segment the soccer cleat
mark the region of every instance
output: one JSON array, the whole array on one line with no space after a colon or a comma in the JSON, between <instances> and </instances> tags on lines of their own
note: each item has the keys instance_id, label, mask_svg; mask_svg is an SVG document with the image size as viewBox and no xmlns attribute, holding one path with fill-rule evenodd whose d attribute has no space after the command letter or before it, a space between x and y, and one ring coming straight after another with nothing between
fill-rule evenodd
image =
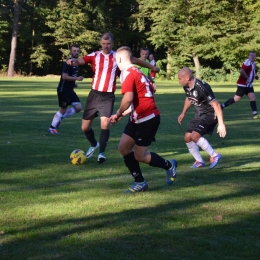
<instances>
[{"instance_id":1,"label":"soccer cleat","mask_svg":"<svg viewBox=\"0 0 260 260\"><path fill-rule=\"evenodd\" d=\"M98 142L97 143L95 147L93 147L91 146L86 153L86 157L89 158L91 158L94 153L95 152L98 147L99 149L99 145L100 146Z\"/></svg>"},{"instance_id":2,"label":"soccer cleat","mask_svg":"<svg viewBox=\"0 0 260 260\"><path fill-rule=\"evenodd\" d=\"M166 170L167 178L167 182L168 184L172 184L175 181L177 173L176 168L177 170L177 162L173 159L170 160L170 161L172 165L172 167L170 169Z\"/></svg>"},{"instance_id":3,"label":"soccer cleat","mask_svg":"<svg viewBox=\"0 0 260 260\"><path fill-rule=\"evenodd\" d=\"M58 134L59 134L57 130L54 128L49 128L48 131L48 133L57 135Z\"/></svg>"},{"instance_id":4,"label":"soccer cleat","mask_svg":"<svg viewBox=\"0 0 260 260\"><path fill-rule=\"evenodd\" d=\"M259 114L255 114L257 115L253 116L254 119L260 119L260 115Z\"/></svg>"},{"instance_id":5,"label":"soccer cleat","mask_svg":"<svg viewBox=\"0 0 260 260\"><path fill-rule=\"evenodd\" d=\"M99 153L97 161L100 163L104 163L102 162L106 161L106 156L105 158L104 153Z\"/></svg>"},{"instance_id":6,"label":"soccer cleat","mask_svg":"<svg viewBox=\"0 0 260 260\"><path fill-rule=\"evenodd\" d=\"M141 182L134 182L132 186L129 189L125 190L125 193L129 193L140 192L146 191L148 188L148 183L145 181Z\"/></svg>"},{"instance_id":7,"label":"soccer cleat","mask_svg":"<svg viewBox=\"0 0 260 260\"><path fill-rule=\"evenodd\" d=\"M206 166L204 162L195 161L194 164L189 168L198 168L205 167Z\"/></svg>"},{"instance_id":8,"label":"soccer cleat","mask_svg":"<svg viewBox=\"0 0 260 260\"><path fill-rule=\"evenodd\" d=\"M216 156L210 158L210 167L208 168L212 169L217 166L217 165L222 158L222 155L221 154L217 154Z\"/></svg>"}]
</instances>

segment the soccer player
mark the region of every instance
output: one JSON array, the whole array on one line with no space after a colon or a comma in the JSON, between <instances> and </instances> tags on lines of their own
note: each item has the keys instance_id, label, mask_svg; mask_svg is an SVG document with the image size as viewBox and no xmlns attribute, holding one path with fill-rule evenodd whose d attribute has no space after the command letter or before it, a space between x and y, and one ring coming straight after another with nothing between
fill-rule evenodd
<instances>
[{"instance_id":1,"label":"soccer player","mask_svg":"<svg viewBox=\"0 0 260 260\"><path fill-rule=\"evenodd\" d=\"M112 114L114 105L115 97L114 93L116 89L116 77L120 74L115 59L115 53L112 49L114 43L113 36L107 32L101 36L100 42L102 50L94 52L76 60L69 60L67 64L79 66L80 65L91 64L93 72L92 84L92 88L88 96L85 107L82 122L82 130L84 133L91 146L86 153L86 157L90 158L99 147L99 152L97 160L100 163L104 162L106 158L104 153L109 139L110 131L109 133L110 117ZM98 116L98 112L100 115L100 127L101 129L98 143L96 139L92 127L93 119ZM159 71L159 68L153 66L134 57L132 57L133 62L140 65L140 66L147 67L154 70Z\"/></svg>"},{"instance_id":2,"label":"soccer player","mask_svg":"<svg viewBox=\"0 0 260 260\"><path fill-rule=\"evenodd\" d=\"M143 176L139 164L141 162L148 164L151 166L161 168L166 170L167 180L167 184L172 184L176 178L176 173L177 163L174 159L168 160L161 157L157 154L148 150L152 140L155 136L160 123L160 113L156 106L154 98L154 89L151 82L131 63L131 51L129 47L123 46L116 51L116 61L121 72L120 79L123 97L119 108L115 114L111 116L110 120L112 124L118 121L129 112L131 112L128 123L126 125L119 144L118 148L124 159L125 165L129 170L135 181L133 185L126 191L127 193L140 192L148 189L148 185Z\"/></svg>"},{"instance_id":3,"label":"soccer player","mask_svg":"<svg viewBox=\"0 0 260 260\"><path fill-rule=\"evenodd\" d=\"M245 95L247 95L250 101L250 106L252 110L253 118L255 119L259 119L260 115L258 115L256 101L256 97L254 92L253 83L254 80L259 78L256 73L256 67L255 63L256 57L256 52L252 51L251 53L250 51L248 58L242 65L240 71L240 75L237 81L237 90L234 96L234 97L228 99L226 102L222 103L222 108L228 107L228 106L240 101L241 98Z\"/></svg>"},{"instance_id":4,"label":"soccer player","mask_svg":"<svg viewBox=\"0 0 260 260\"><path fill-rule=\"evenodd\" d=\"M226 134L226 128L223 120L223 116L221 106L217 100L210 86L206 82L199 80L194 77L192 71L187 67L185 67L179 71L178 75L179 83L183 86L186 96L182 112L178 118L178 122L180 125L188 109L193 105L195 108L195 116L188 125L184 138L186 144L190 153L191 153L195 160L194 164L189 168L198 168L206 166L204 161L200 154L199 147L207 153L210 157L210 170L217 166L222 157L222 155L216 152L209 143L203 136L206 134L212 135L214 128L218 123L217 132L223 139Z\"/></svg>"},{"instance_id":5,"label":"soccer player","mask_svg":"<svg viewBox=\"0 0 260 260\"><path fill-rule=\"evenodd\" d=\"M78 81L82 81L84 79L82 76L78 76L78 66L69 66L66 60L63 64L62 72L59 84L57 88L57 92L59 105L59 110L54 116L51 124L48 130L48 133L53 134L58 134L57 128L59 128L62 119L66 118L80 112L82 108L79 98L73 89L79 86L74 82ZM70 56L69 60L73 58L78 59L80 52L80 48L77 44L73 44L70 48ZM71 104L72 106L71 108L67 109Z\"/></svg>"}]
</instances>

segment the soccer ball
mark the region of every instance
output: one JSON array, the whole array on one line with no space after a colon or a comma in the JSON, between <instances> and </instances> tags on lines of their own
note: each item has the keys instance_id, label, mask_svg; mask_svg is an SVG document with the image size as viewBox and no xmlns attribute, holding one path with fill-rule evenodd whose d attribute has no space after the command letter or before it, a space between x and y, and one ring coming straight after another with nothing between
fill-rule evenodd
<instances>
[{"instance_id":1,"label":"soccer ball","mask_svg":"<svg viewBox=\"0 0 260 260\"><path fill-rule=\"evenodd\" d=\"M79 150L81 149L77 149L73 151L70 155L70 162L75 165L80 165L84 164L86 160L86 156L84 152L85 151Z\"/></svg>"}]
</instances>

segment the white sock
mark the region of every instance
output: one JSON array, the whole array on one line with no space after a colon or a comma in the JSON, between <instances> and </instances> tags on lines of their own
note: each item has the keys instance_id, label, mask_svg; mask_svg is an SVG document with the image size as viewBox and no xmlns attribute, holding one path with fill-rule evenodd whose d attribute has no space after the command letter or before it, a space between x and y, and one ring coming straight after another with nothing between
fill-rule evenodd
<instances>
[{"instance_id":1,"label":"white sock","mask_svg":"<svg viewBox=\"0 0 260 260\"><path fill-rule=\"evenodd\" d=\"M191 153L195 160L200 162L204 162L204 161L200 154L198 145L192 141L188 143L186 143L186 144L190 153Z\"/></svg>"},{"instance_id":2,"label":"white sock","mask_svg":"<svg viewBox=\"0 0 260 260\"><path fill-rule=\"evenodd\" d=\"M56 128L56 127L61 120L63 116L59 111L54 115L51 125L55 128Z\"/></svg>"},{"instance_id":3,"label":"white sock","mask_svg":"<svg viewBox=\"0 0 260 260\"><path fill-rule=\"evenodd\" d=\"M203 150L210 155L210 157L214 156L218 155L217 154L207 140L203 137L202 137L198 140L197 145L201 147L202 151Z\"/></svg>"},{"instance_id":4,"label":"white sock","mask_svg":"<svg viewBox=\"0 0 260 260\"><path fill-rule=\"evenodd\" d=\"M72 108L69 108L63 116L63 118L66 118L75 114L76 114L76 112L74 108L75 107L70 107Z\"/></svg>"}]
</instances>

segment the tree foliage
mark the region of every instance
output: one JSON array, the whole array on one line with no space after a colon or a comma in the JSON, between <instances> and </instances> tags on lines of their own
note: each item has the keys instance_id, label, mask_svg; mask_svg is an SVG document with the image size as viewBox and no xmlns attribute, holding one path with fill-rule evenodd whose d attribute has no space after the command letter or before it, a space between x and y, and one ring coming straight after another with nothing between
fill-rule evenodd
<instances>
[{"instance_id":1,"label":"tree foliage","mask_svg":"<svg viewBox=\"0 0 260 260\"><path fill-rule=\"evenodd\" d=\"M99 40L102 33L109 31L114 35L116 48L122 45L129 45L135 54L139 54L139 49L144 46L156 51L156 57L159 57L158 63L165 69L165 75L172 78L178 69L184 66L195 67L197 72L209 71L205 68L219 69L219 71L235 71L251 50L260 51L260 0L207 0L203 1L197 0L112 0L19 0L20 10L17 37L16 57L14 69L25 74L58 74L60 70L60 62L68 56L70 44L76 43L80 45L83 55L100 48ZM10 57L6 54L11 52L12 31L14 27L13 4L16 0L0 0L0 69L6 69Z\"/></svg>"}]
</instances>

